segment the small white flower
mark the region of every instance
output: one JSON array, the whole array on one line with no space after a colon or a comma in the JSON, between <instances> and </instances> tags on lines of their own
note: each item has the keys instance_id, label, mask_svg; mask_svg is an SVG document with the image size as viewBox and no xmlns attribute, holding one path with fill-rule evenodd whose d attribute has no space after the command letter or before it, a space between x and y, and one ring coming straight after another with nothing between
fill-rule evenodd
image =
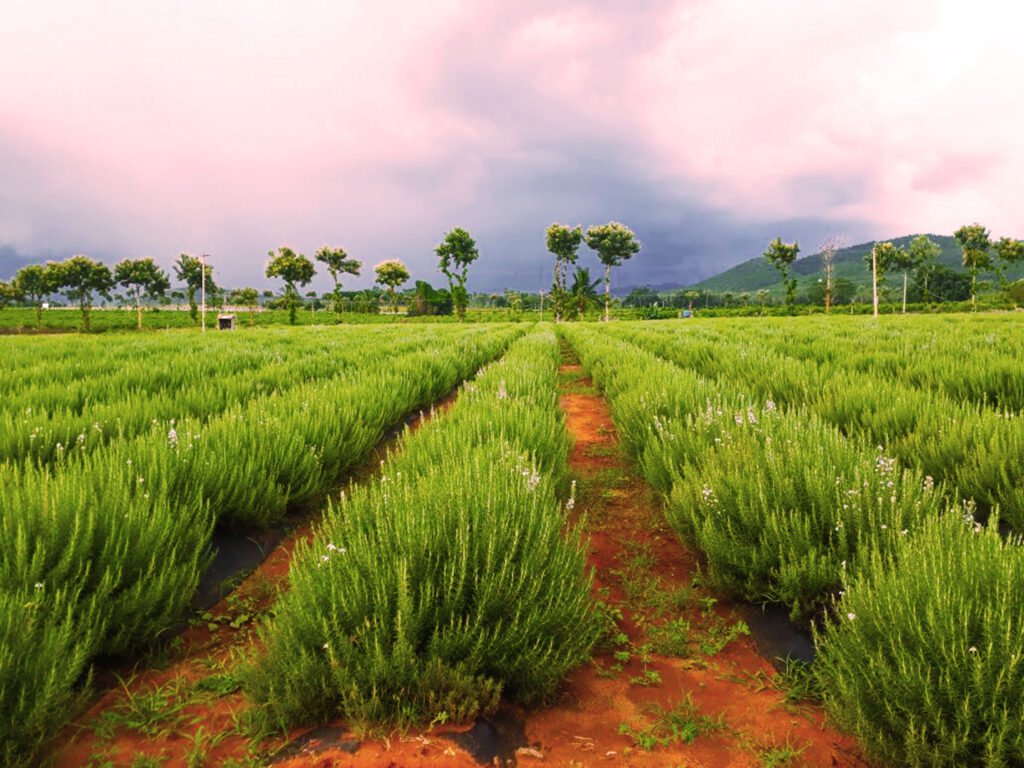
<instances>
[{"instance_id":1,"label":"small white flower","mask_svg":"<svg viewBox=\"0 0 1024 768\"><path fill-rule=\"evenodd\" d=\"M39 582L35 583L34 587L36 590L40 590L44 588L44 584L42 582Z\"/></svg>"},{"instance_id":2,"label":"small white flower","mask_svg":"<svg viewBox=\"0 0 1024 768\"><path fill-rule=\"evenodd\" d=\"M338 548L332 543L328 543L327 548L328 550L332 551L336 551Z\"/></svg>"},{"instance_id":3,"label":"small white flower","mask_svg":"<svg viewBox=\"0 0 1024 768\"><path fill-rule=\"evenodd\" d=\"M969 652L973 653L977 653L977 649L974 645L969 648Z\"/></svg>"},{"instance_id":4,"label":"small white flower","mask_svg":"<svg viewBox=\"0 0 1024 768\"><path fill-rule=\"evenodd\" d=\"M323 648L323 649L328 650L329 648L329 643L324 643Z\"/></svg>"},{"instance_id":5,"label":"small white flower","mask_svg":"<svg viewBox=\"0 0 1024 768\"><path fill-rule=\"evenodd\" d=\"M852 621L856 619L856 615L852 612L851 612L847 614L848 618L848 619Z\"/></svg>"}]
</instances>

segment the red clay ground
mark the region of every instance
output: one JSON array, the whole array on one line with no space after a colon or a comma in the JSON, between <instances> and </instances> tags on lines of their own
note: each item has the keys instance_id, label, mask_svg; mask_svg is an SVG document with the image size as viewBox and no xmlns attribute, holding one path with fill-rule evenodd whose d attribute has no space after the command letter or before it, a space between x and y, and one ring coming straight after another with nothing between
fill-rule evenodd
<instances>
[{"instance_id":1,"label":"red clay ground","mask_svg":"<svg viewBox=\"0 0 1024 768\"><path fill-rule=\"evenodd\" d=\"M556 706L520 712L532 750L519 753L519 765L732 768L760 766L865 766L853 741L828 728L818 708L788 702L769 663L759 656L741 623L722 599L698 585L695 556L683 549L664 523L659 499L622 453L606 401L596 393L577 365L564 365L562 403L575 444L570 466L577 483L574 515L585 518L596 595L619 624L593 662L570 674ZM231 666L255 648L255 633L249 620L230 622L265 611L285 581L294 543L311 535L308 525L287 538L242 586L209 613L213 620L187 630L173 660L162 670L148 668L134 676L124 688L111 689L69 728L54 758L57 768L133 766L252 766L265 764L249 756L284 744L282 736L254 732L247 702L235 688ZM287 768L399 768L476 766L470 756L437 733L468 728L447 724L422 732L365 738L354 755L335 748L308 752L272 764ZM343 734L344 722L331 723Z\"/></svg>"}]
</instances>

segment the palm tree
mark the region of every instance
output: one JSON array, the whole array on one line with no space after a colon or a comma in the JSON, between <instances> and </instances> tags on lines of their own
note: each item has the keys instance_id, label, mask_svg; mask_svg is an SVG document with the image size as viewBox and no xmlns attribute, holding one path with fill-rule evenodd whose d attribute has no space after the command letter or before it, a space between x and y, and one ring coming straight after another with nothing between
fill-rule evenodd
<instances>
[{"instance_id":1,"label":"palm tree","mask_svg":"<svg viewBox=\"0 0 1024 768\"><path fill-rule=\"evenodd\" d=\"M584 318L588 307L599 305L599 296L597 289L601 282L600 277L591 281L589 269L577 267L574 274L574 282L569 291L572 305L576 308L579 318Z\"/></svg>"}]
</instances>

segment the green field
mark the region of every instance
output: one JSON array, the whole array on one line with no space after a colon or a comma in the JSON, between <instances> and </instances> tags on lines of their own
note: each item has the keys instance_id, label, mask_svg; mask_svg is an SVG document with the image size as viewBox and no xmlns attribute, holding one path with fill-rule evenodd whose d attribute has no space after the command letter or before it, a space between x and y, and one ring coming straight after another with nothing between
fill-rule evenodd
<instances>
[{"instance_id":1,"label":"green field","mask_svg":"<svg viewBox=\"0 0 1024 768\"><path fill-rule=\"evenodd\" d=\"M1024 528L1024 324L1013 314L865 318L848 316L594 323L345 324L223 333L109 333L0 337L0 662L0 766L31 765L85 698L94 664L138 657L186 617L216 531L254 532L306 514L319 520L311 543L300 544L289 577L291 585L262 629L263 650L240 678L250 698L278 722L309 725L337 718L402 726L493 711L502 698L528 705L551 700L566 672L589 659L608 622L594 601L580 532L565 525L568 441L557 389L560 340L574 350L609 404L622 439L649 483L665 498L668 525L699 556L707 583L735 601L783 605L797 625L813 630L818 652L809 683L837 722L886 765L1011 765L1024 761L1024 562L1016 533ZM460 386L454 406L419 432L407 433L373 479L340 494L341 483L404 418L442 398Z\"/></svg>"}]
</instances>

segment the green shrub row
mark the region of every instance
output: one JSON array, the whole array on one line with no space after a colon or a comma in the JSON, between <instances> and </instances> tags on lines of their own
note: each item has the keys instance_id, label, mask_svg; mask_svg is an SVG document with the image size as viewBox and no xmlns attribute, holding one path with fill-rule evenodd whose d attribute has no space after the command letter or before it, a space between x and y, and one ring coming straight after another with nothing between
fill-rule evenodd
<instances>
[{"instance_id":1,"label":"green shrub row","mask_svg":"<svg viewBox=\"0 0 1024 768\"><path fill-rule=\"evenodd\" d=\"M892 559L874 555L849 582L832 621L817 637L818 654L813 670L829 713L837 723L856 736L867 752L882 764L926 767L983 766L987 768L1007 768L1024 764L1024 612L1020 606L1024 587L1024 550L1019 539L1003 540L993 519L987 527L947 514L901 542Z\"/></svg>"},{"instance_id":2,"label":"green shrub row","mask_svg":"<svg viewBox=\"0 0 1024 768\"><path fill-rule=\"evenodd\" d=\"M682 530L704 547L715 579L736 594L756 596L756 585L797 575L809 591L817 574L826 612L815 633L818 652L812 675L832 717L858 738L868 755L882 765L1008 767L1024 763L1024 628L1020 597L1024 588L1024 555L1019 538L1002 539L995 516L984 526L973 519L971 507L943 512L938 488L919 493L920 473L900 470L898 462L881 454L876 457L877 479L863 476L867 464L847 467L840 445L856 444L805 408L793 404L780 419L778 409L744 408L738 367L710 383L686 367L675 368L676 379L704 409L697 418L683 417L677 407L685 398L674 389L665 362L645 353L630 358L630 346L617 339L585 337L577 348L590 354L596 377L620 403L618 417L640 436L634 445L649 473L670 495L669 516L704 507L704 517L685 520ZM834 470L842 475L832 550L803 548L820 530L820 510L828 510L826 487ZM761 445L734 437L751 429L751 417L766 435ZM858 537L840 565L838 592L833 561L844 551L843 535ZM702 525L716 533L709 537L686 530ZM708 359L717 349L704 349L694 359ZM646 437L639 429L646 408L648 421ZM707 439L720 440L709 453ZM845 509L860 509L848 518Z\"/></svg>"},{"instance_id":3,"label":"green shrub row","mask_svg":"<svg viewBox=\"0 0 1024 768\"><path fill-rule=\"evenodd\" d=\"M150 430L154 422L162 424L165 433L173 420L189 418L204 422L250 401L316 381L327 381L349 372L370 368L385 360L433 346L451 335L432 328L414 335L402 328L340 329L309 330L301 337L283 330L268 331L258 347L242 336L221 335L199 340L195 347L183 346L180 334L169 345L166 335L128 339L134 355L123 359L120 346L101 338L12 339L6 342L17 350L8 369L0 374L0 389L12 390L0 408L0 461L18 462L29 457L40 464L83 454L117 440L129 439ZM111 358L117 362L113 371L97 376ZM70 357L67 353L74 341L83 348Z\"/></svg>"},{"instance_id":4,"label":"green shrub row","mask_svg":"<svg viewBox=\"0 0 1024 768\"><path fill-rule=\"evenodd\" d=\"M998 506L1004 519L1019 530L1024 530L1024 434L1019 417L973 403L963 403L938 392L843 369L841 361L830 367L788 357L756 343L742 345L723 340L711 346L692 342L688 333L623 325L609 331L685 368L714 379L718 386L741 387L757 399L772 400L782 407L804 409L868 443L882 446L903 465L919 468L921 473L956 488L960 495L975 502L984 514Z\"/></svg>"},{"instance_id":5,"label":"green shrub row","mask_svg":"<svg viewBox=\"0 0 1024 768\"><path fill-rule=\"evenodd\" d=\"M493 709L502 695L526 702L551 696L565 672L586 659L599 630L591 608L584 550L576 530L567 530L557 491L564 483L567 438L556 394L557 347L550 331L526 336L464 388L451 411L407 437L377 479L342 496L329 510L311 545L299 547L290 575L291 586L263 634L266 650L248 676L246 687L253 700L287 723L307 723L343 716L357 722L407 723L448 718L462 720Z\"/></svg>"},{"instance_id":6,"label":"green shrub row","mask_svg":"<svg viewBox=\"0 0 1024 768\"><path fill-rule=\"evenodd\" d=\"M23 657L34 650L18 636L0 637L0 711L37 712L38 720L0 720L0 743L19 743L18 752L31 747L18 733L50 733L66 716L84 660L98 655L123 654L153 641L179 620L190 600L207 559L208 543L213 524L266 524L326 491L342 472L367 455L386 430L408 412L433 402L506 347L517 332L505 328L447 333L447 341L324 383L296 386L282 394L259 399L203 424L184 420L168 431L160 424L148 434L108 445L79 459L41 467L29 463L0 465L0 535L7 544L0 551L0 592L13 612L26 595L37 602L30 617L41 647L64 643L68 653L43 663ZM16 619L4 615L0 627L17 625Z\"/></svg>"},{"instance_id":7,"label":"green shrub row","mask_svg":"<svg viewBox=\"0 0 1024 768\"><path fill-rule=\"evenodd\" d=\"M856 571L861 550L888 549L926 518L938 514L944 503L943 490L878 450L846 436L805 410L781 410L772 403L755 403L736 388L703 379L629 343L590 330L572 328L564 332L611 403L616 424L635 453L647 478L668 498L667 519L678 534L705 556L710 580L726 593L750 601L786 604L794 619L806 621L821 615L840 590L846 573Z\"/></svg>"}]
</instances>

